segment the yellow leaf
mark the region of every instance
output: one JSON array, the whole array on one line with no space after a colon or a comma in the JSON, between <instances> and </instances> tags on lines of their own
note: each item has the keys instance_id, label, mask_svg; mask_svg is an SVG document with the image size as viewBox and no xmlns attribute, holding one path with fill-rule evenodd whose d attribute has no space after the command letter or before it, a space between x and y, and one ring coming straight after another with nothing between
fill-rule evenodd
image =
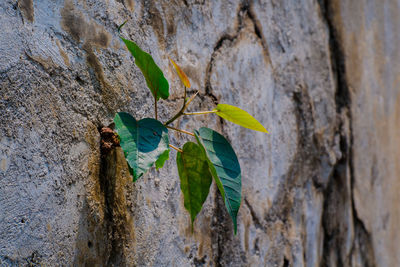
<instances>
[{"instance_id":1,"label":"yellow leaf","mask_svg":"<svg viewBox=\"0 0 400 267\"><path fill-rule=\"evenodd\" d=\"M216 108L214 110L217 115L225 119L230 121L243 127L262 132L268 133L268 131L253 117L250 114L243 110L237 107L226 104L218 104Z\"/></svg>"},{"instance_id":2,"label":"yellow leaf","mask_svg":"<svg viewBox=\"0 0 400 267\"><path fill-rule=\"evenodd\" d=\"M190 82L187 76L186 75L176 63L169 57L168 57L171 62L176 70L178 75L180 79L183 83L185 87L190 88L191 86Z\"/></svg>"}]
</instances>

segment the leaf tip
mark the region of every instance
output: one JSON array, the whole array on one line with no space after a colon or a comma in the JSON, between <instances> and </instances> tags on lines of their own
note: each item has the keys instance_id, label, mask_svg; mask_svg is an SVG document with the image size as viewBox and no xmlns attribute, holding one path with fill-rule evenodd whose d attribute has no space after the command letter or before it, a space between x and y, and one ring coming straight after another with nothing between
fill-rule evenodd
<instances>
[{"instance_id":1,"label":"leaf tip","mask_svg":"<svg viewBox=\"0 0 400 267\"><path fill-rule=\"evenodd\" d=\"M267 134L269 134L269 131L263 126L262 125L263 130L260 132L263 132Z\"/></svg>"},{"instance_id":2,"label":"leaf tip","mask_svg":"<svg viewBox=\"0 0 400 267\"><path fill-rule=\"evenodd\" d=\"M193 235L194 231L194 222L195 218L191 218L191 232Z\"/></svg>"},{"instance_id":3,"label":"leaf tip","mask_svg":"<svg viewBox=\"0 0 400 267\"><path fill-rule=\"evenodd\" d=\"M237 218L235 215L235 218L232 217L234 228L234 234L236 237L237 233Z\"/></svg>"},{"instance_id":4,"label":"leaf tip","mask_svg":"<svg viewBox=\"0 0 400 267\"><path fill-rule=\"evenodd\" d=\"M187 76L186 75L178 65L174 62L170 56L168 56L168 57L170 61L174 67L180 79L186 88L190 88L191 86L190 82Z\"/></svg>"}]
</instances>

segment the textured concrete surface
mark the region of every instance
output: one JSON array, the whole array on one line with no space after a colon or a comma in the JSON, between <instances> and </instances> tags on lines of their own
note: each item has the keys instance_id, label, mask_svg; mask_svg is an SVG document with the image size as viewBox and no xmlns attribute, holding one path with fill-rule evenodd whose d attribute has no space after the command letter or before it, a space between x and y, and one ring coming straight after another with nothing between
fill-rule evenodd
<instances>
[{"instance_id":1,"label":"textured concrete surface","mask_svg":"<svg viewBox=\"0 0 400 267\"><path fill-rule=\"evenodd\" d=\"M399 50L400 38L399 1L333 1L331 8L334 14L333 20L344 57L342 67L344 84L350 95L352 102L351 106L352 150L353 192L355 209L358 217L370 238L370 245L378 266L396 266L400 264L399 248L400 244L400 235L398 224L400 220L399 196L400 182L400 56Z\"/></svg>"},{"instance_id":2,"label":"textured concrete surface","mask_svg":"<svg viewBox=\"0 0 400 267\"><path fill-rule=\"evenodd\" d=\"M400 231L396 224L400 218L398 203L400 146L399 48L400 4L395 1L297 0L275 1L207 1L61 0L55 1L5 0L0 2L0 173L0 266L7 266L283 266L395 266L400 264L398 252ZM126 20L123 34L150 52L170 83L171 99L159 101L159 118L165 122L181 105L182 86L167 58L170 54L188 75L192 84L191 94L201 91L189 110L194 111L210 109L217 103L234 104L250 112L270 131L269 135L251 131L221 120L213 115L181 118L173 124L188 130L206 125L224 134L231 141L241 163L243 184L243 197L238 220L238 234L234 237L231 221L214 186L190 233L190 217L184 209L175 160L175 151L162 170L152 170L135 184L131 183L121 148L116 148L106 154L101 149L100 128L111 124L116 111L126 111L138 118L153 117L153 103L143 77L117 35L115 27ZM171 144L181 145L190 138L170 131Z\"/></svg>"}]
</instances>

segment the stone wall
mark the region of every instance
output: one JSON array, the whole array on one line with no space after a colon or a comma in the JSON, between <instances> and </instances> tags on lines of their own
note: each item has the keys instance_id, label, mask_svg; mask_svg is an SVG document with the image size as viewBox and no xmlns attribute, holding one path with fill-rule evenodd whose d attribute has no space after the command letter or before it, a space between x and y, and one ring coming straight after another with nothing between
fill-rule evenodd
<instances>
[{"instance_id":1,"label":"stone wall","mask_svg":"<svg viewBox=\"0 0 400 267\"><path fill-rule=\"evenodd\" d=\"M394 0L352 1L348 0L222 1L187 0L177 1L88 0L2 0L0 4L0 188L0 266L11 266L263 266L399 266L400 229L396 226L399 220L400 126L400 34L399 3ZM159 118L165 122L181 106L183 87L168 60L168 55L175 59L192 81L190 93L201 92L189 109L193 111L211 109L218 103L237 105L251 113L270 131L269 135L251 131L221 120L214 115L180 118L175 125L188 130L207 125L228 137L237 153L242 170L243 197L238 219L238 234L234 235L231 221L214 184L202 211L196 219L192 234L189 214L184 210L174 152L162 170L153 169L133 184L122 151L119 147L106 154L100 148L101 141L100 128L111 125L115 112L126 111L138 118L153 117L153 100L142 75L117 35L116 27L126 20L123 33L151 54L170 82L170 98L159 102ZM179 146L190 138L170 131L171 143Z\"/></svg>"}]
</instances>

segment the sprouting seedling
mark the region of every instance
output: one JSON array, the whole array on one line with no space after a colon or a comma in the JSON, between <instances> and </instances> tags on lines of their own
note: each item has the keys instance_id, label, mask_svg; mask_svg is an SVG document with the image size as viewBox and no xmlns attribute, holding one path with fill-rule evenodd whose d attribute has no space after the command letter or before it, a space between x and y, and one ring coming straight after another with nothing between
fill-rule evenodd
<instances>
[{"instance_id":1,"label":"sprouting seedling","mask_svg":"<svg viewBox=\"0 0 400 267\"><path fill-rule=\"evenodd\" d=\"M179 66L169 57L169 58L185 88L181 107L173 117L163 123L158 120L157 111L157 102L160 98L167 99L169 95L169 85L162 72L149 54L145 52L134 42L119 36L135 59L135 63L139 67L154 98L155 118L145 118L138 121L128 113L120 112L116 114L114 120L116 130L120 138L120 143L133 176L133 181L137 180L155 164L157 169L162 168L169 156L170 148L177 150L176 162L180 179L180 185L184 198L184 207L190 213L192 229L194 220L201 209L208 195L212 180L214 180L223 199L228 212L232 219L235 235L237 231L237 215L241 201L241 169L235 152L224 136L209 128L203 127L192 132L170 126L174 121L182 116L193 115L216 114L222 118L247 128L258 131L268 133L266 129L253 117L245 111L237 107L226 104L219 104L211 111L185 112L189 105L198 94L197 92L187 99L187 89L191 86L188 78ZM195 142L186 142L181 149L169 143L168 128L191 136ZM117 28L119 34L126 21Z\"/></svg>"}]
</instances>

